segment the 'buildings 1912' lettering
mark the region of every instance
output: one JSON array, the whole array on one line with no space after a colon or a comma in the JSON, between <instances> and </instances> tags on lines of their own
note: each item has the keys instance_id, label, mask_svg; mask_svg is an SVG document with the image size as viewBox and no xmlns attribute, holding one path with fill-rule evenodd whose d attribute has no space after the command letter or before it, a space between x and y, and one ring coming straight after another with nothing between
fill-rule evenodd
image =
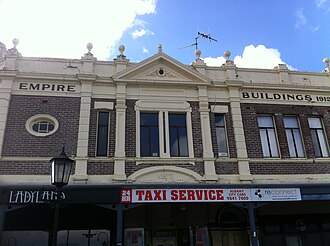
<instances>
[{"instance_id":1,"label":"'buildings 1912' lettering","mask_svg":"<svg viewBox=\"0 0 330 246\"><path fill-rule=\"evenodd\" d=\"M274 100L278 100L297 101L312 101L313 99L311 95L296 94L280 93L274 93L254 92L242 92L242 98L245 99L257 99Z\"/></svg>"},{"instance_id":2,"label":"'buildings 1912' lettering","mask_svg":"<svg viewBox=\"0 0 330 246\"><path fill-rule=\"evenodd\" d=\"M34 83L20 83L19 85L19 89L22 90L44 91L48 91L67 92L75 92L76 88L75 89L75 85L71 85L55 84Z\"/></svg>"}]
</instances>

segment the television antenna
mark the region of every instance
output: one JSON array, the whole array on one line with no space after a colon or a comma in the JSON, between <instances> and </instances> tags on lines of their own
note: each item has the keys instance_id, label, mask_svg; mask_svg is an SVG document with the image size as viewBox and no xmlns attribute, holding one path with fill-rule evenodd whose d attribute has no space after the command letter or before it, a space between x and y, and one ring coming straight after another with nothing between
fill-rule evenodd
<instances>
[{"instance_id":1,"label":"television antenna","mask_svg":"<svg viewBox=\"0 0 330 246\"><path fill-rule=\"evenodd\" d=\"M201 37L205 39L208 39L210 42L213 41L217 42L217 40L213 38L212 38L210 34L205 34L200 32L196 33L198 34L195 38L195 43L192 44L187 46L182 47L179 49L189 48L187 47L195 46L195 50L198 50L198 39Z\"/></svg>"}]
</instances>

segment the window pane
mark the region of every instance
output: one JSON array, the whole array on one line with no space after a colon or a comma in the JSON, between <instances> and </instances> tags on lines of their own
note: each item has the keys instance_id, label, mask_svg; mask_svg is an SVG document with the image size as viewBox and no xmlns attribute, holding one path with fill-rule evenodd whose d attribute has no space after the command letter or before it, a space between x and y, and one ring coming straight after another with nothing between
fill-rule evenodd
<instances>
[{"instance_id":1,"label":"window pane","mask_svg":"<svg viewBox=\"0 0 330 246\"><path fill-rule=\"evenodd\" d=\"M297 118L294 116L286 116L283 118L284 122L285 128L297 128L299 127L298 124Z\"/></svg>"},{"instance_id":2,"label":"window pane","mask_svg":"<svg viewBox=\"0 0 330 246\"><path fill-rule=\"evenodd\" d=\"M216 115L215 116L215 126L225 126L224 119L224 115L218 114Z\"/></svg>"},{"instance_id":3,"label":"window pane","mask_svg":"<svg viewBox=\"0 0 330 246\"><path fill-rule=\"evenodd\" d=\"M312 140L314 151L316 156L318 157L322 156L321 153L321 152L318 140L317 132L315 130L311 130L311 134Z\"/></svg>"},{"instance_id":4,"label":"window pane","mask_svg":"<svg viewBox=\"0 0 330 246\"><path fill-rule=\"evenodd\" d=\"M158 126L158 113L141 113L140 120L141 125L144 126Z\"/></svg>"},{"instance_id":5,"label":"window pane","mask_svg":"<svg viewBox=\"0 0 330 246\"><path fill-rule=\"evenodd\" d=\"M186 114L169 114L169 122L170 126L182 126L186 127Z\"/></svg>"},{"instance_id":6,"label":"window pane","mask_svg":"<svg viewBox=\"0 0 330 246\"><path fill-rule=\"evenodd\" d=\"M182 156L188 156L188 148L187 133L186 128L181 128L177 129L179 130L179 155Z\"/></svg>"},{"instance_id":7,"label":"window pane","mask_svg":"<svg viewBox=\"0 0 330 246\"><path fill-rule=\"evenodd\" d=\"M188 144L187 137L186 118L186 114L169 114L170 139L170 152L171 156L188 156Z\"/></svg>"},{"instance_id":8,"label":"window pane","mask_svg":"<svg viewBox=\"0 0 330 246\"><path fill-rule=\"evenodd\" d=\"M151 156L159 156L159 134L158 127L151 127L150 130L150 140L149 142L151 150Z\"/></svg>"},{"instance_id":9,"label":"window pane","mask_svg":"<svg viewBox=\"0 0 330 246\"><path fill-rule=\"evenodd\" d=\"M303 157L305 156L304 151L303 144L301 136L300 131L299 129L295 129L293 132L294 137L296 145L297 157Z\"/></svg>"},{"instance_id":10,"label":"window pane","mask_svg":"<svg viewBox=\"0 0 330 246\"><path fill-rule=\"evenodd\" d=\"M320 118L314 117L310 117L312 118L308 118L309 126L311 128L322 128L322 127L321 123Z\"/></svg>"},{"instance_id":11,"label":"window pane","mask_svg":"<svg viewBox=\"0 0 330 246\"><path fill-rule=\"evenodd\" d=\"M171 156L179 156L178 143L178 138L177 129L175 128L170 128L170 152Z\"/></svg>"},{"instance_id":12,"label":"window pane","mask_svg":"<svg viewBox=\"0 0 330 246\"><path fill-rule=\"evenodd\" d=\"M328 151L328 150L325 137L323 130L323 129L321 130L317 130L317 135L320 143L321 153L322 153L321 156L323 157L327 157L329 156Z\"/></svg>"},{"instance_id":13,"label":"window pane","mask_svg":"<svg viewBox=\"0 0 330 246\"><path fill-rule=\"evenodd\" d=\"M141 127L140 130L140 155L143 156L149 156L149 145L150 147L149 138L149 128L147 127Z\"/></svg>"},{"instance_id":14,"label":"window pane","mask_svg":"<svg viewBox=\"0 0 330 246\"><path fill-rule=\"evenodd\" d=\"M268 146L267 132L266 129L260 129L260 133L261 141L263 152L264 157L268 157L272 156L270 154L269 144Z\"/></svg>"},{"instance_id":15,"label":"window pane","mask_svg":"<svg viewBox=\"0 0 330 246\"><path fill-rule=\"evenodd\" d=\"M286 133L287 141L289 149L290 157L295 157L297 156L294 140L293 134L291 130L286 130Z\"/></svg>"},{"instance_id":16,"label":"window pane","mask_svg":"<svg viewBox=\"0 0 330 246\"><path fill-rule=\"evenodd\" d=\"M140 155L143 156L159 156L159 136L158 117L158 113L141 113L140 116Z\"/></svg>"},{"instance_id":17,"label":"window pane","mask_svg":"<svg viewBox=\"0 0 330 246\"><path fill-rule=\"evenodd\" d=\"M271 157L277 157L279 156L277 144L276 140L275 131L272 129L268 129L269 142L271 151Z\"/></svg>"},{"instance_id":18,"label":"window pane","mask_svg":"<svg viewBox=\"0 0 330 246\"><path fill-rule=\"evenodd\" d=\"M216 133L218 149L218 153L226 154L228 153L227 150L227 145L225 129L223 128L217 127L216 129Z\"/></svg>"},{"instance_id":19,"label":"window pane","mask_svg":"<svg viewBox=\"0 0 330 246\"><path fill-rule=\"evenodd\" d=\"M258 116L258 123L259 127L273 127L273 120L271 116Z\"/></svg>"},{"instance_id":20,"label":"window pane","mask_svg":"<svg viewBox=\"0 0 330 246\"><path fill-rule=\"evenodd\" d=\"M97 146L96 155L99 156L107 156L108 146L108 138L109 118L109 112L99 112L98 117L98 125L97 142Z\"/></svg>"}]
</instances>

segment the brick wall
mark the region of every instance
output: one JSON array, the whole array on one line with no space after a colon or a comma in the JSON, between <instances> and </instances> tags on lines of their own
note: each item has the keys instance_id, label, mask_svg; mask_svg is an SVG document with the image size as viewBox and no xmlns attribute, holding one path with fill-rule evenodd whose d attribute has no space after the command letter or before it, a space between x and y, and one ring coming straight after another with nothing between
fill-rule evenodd
<instances>
[{"instance_id":1,"label":"brick wall","mask_svg":"<svg viewBox=\"0 0 330 246\"><path fill-rule=\"evenodd\" d=\"M114 173L114 164L113 162L105 161L95 161L91 162L88 162L87 169L87 174L90 175L113 175Z\"/></svg>"},{"instance_id":2,"label":"brick wall","mask_svg":"<svg viewBox=\"0 0 330 246\"><path fill-rule=\"evenodd\" d=\"M264 114L273 115L276 129L280 153L280 157L282 161L272 162L264 162L250 163L250 168L251 174L269 175L298 174L319 174L330 173L329 163L320 163L313 161L309 163L303 162L286 162L285 159L291 159L289 152L285 130L283 120L283 116L288 115L296 115L299 121L305 150L306 158L311 159L315 158L310 131L308 124L308 116L322 116L325 130L329 140L330 128L330 123L329 108L327 107L304 106L286 105L273 105L251 104L242 104L241 106L245 136L246 140L248 156L251 158L263 158L262 148L261 144L257 120L257 114Z\"/></svg>"},{"instance_id":3,"label":"brick wall","mask_svg":"<svg viewBox=\"0 0 330 246\"><path fill-rule=\"evenodd\" d=\"M237 158L237 154L235 138L232 118L231 109L228 104L221 104L217 103L217 104L212 103L211 105L210 103L210 108L214 105L224 105L228 106L229 111L225 115L227 138L227 139L229 151L229 156L232 158ZM210 121L212 138L213 152L215 157L218 157L218 151L216 133L215 124L214 113L210 113Z\"/></svg>"},{"instance_id":4,"label":"brick wall","mask_svg":"<svg viewBox=\"0 0 330 246\"><path fill-rule=\"evenodd\" d=\"M50 161L0 161L0 174L3 175L49 175L49 179L50 178L51 172L51 166L49 162ZM75 164L74 164L71 171L72 175L75 171Z\"/></svg>"},{"instance_id":5,"label":"brick wall","mask_svg":"<svg viewBox=\"0 0 330 246\"><path fill-rule=\"evenodd\" d=\"M230 175L239 174L238 168L238 164L237 163L229 162L215 162L216 175L217 174L222 175L226 175L224 174Z\"/></svg>"},{"instance_id":6,"label":"brick wall","mask_svg":"<svg viewBox=\"0 0 330 246\"><path fill-rule=\"evenodd\" d=\"M197 158L201 158L203 155L203 146L202 139L201 126L201 122L199 108L199 102L189 102L190 105L192 109L191 116L193 136L194 154L195 157Z\"/></svg>"},{"instance_id":7,"label":"brick wall","mask_svg":"<svg viewBox=\"0 0 330 246\"><path fill-rule=\"evenodd\" d=\"M78 127L79 123L80 102L80 98L62 97L26 96L24 95L12 95L9 107L4 139L4 143L2 155L5 156L45 157L56 156L60 153L64 144L67 155L75 155L77 146ZM59 123L59 129L52 135L44 137L40 137L34 136L27 132L25 126L27 119L37 114L48 114L56 118Z\"/></svg>"},{"instance_id":8,"label":"brick wall","mask_svg":"<svg viewBox=\"0 0 330 246\"><path fill-rule=\"evenodd\" d=\"M115 106L115 100L103 99L97 99L93 98L91 101L90 125L89 130L89 146L88 155L91 157L95 157L96 153L97 129L97 120L98 110L94 108L94 104L96 101L107 102L113 102ZM115 148L116 126L116 113L115 109L109 111L109 115L110 121L109 129L108 156L113 157L115 152Z\"/></svg>"},{"instance_id":9,"label":"brick wall","mask_svg":"<svg viewBox=\"0 0 330 246\"><path fill-rule=\"evenodd\" d=\"M251 174L256 175L272 175L305 174L329 174L330 172L330 162L326 163L303 163L281 162L277 162L271 163L267 162L263 163L261 162L257 162L259 163L250 163L250 170Z\"/></svg>"},{"instance_id":10,"label":"brick wall","mask_svg":"<svg viewBox=\"0 0 330 246\"><path fill-rule=\"evenodd\" d=\"M322 116L325 129L327 136L330 137L330 116L328 111L328 107L299 106L287 105L273 105L251 104L242 104L241 106L244 130L245 134L248 156L251 158L263 158L263 156L257 120L257 114L263 114L274 115L276 130L281 156L281 158L290 158L283 121L283 115L294 115L298 116L306 154L306 158L314 158L315 156L310 133L310 130L308 126L308 116Z\"/></svg>"},{"instance_id":11,"label":"brick wall","mask_svg":"<svg viewBox=\"0 0 330 246\"><path fill-rule=\"evenodd\" d=\"M136 115L135 106L136 100L127 100L126 103L127 108L126 109L126 128L125 139L126 137L125 144L125 148L126 156L129 157L135 157L136 155Z\"/></svg>"}]
</instances>

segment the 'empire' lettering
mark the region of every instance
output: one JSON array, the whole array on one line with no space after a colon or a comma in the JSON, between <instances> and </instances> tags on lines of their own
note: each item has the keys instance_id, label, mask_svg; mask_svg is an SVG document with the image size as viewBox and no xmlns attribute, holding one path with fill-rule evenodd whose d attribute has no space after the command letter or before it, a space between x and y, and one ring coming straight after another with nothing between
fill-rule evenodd
<instances>
[{"instance_id":1,"label":"'empire' lettering","mask_svg":"<svg viewBox=\"0 0 330 246\"><path fill-rule=\"evenodd\" d=\"M31 83L20 83L19 85L19 89L22 90L41 91L48 91L67 92L75 92L76 90L76 89L75 85L71 85L55 84L49 84Z\"/></svg>"}]
</instances>

